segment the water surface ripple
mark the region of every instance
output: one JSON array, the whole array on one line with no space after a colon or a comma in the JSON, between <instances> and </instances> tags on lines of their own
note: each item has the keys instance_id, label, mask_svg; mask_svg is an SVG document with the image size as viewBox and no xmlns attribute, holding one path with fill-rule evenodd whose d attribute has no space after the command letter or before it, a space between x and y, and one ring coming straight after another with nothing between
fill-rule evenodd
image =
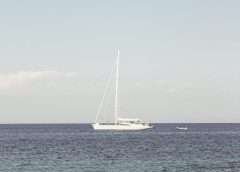
<instances>
[{"instance_id":1,"label":"water surface ripple","mask_svg":"<svg viewBox=\"0 0 240 172\"><path fill-rule=\"evenodd\" d=\"M89 124L55 124L43 125L39 124L23 125L0 125L0 171L3 172L103 172L146 172L223 172L240 172L240 124L184 124L190 129L185 132L177 131L176 128L179 124L155 124L155 128L146 131L128 132L100 132L93 131Z\"/></svg>"}]
</instances>

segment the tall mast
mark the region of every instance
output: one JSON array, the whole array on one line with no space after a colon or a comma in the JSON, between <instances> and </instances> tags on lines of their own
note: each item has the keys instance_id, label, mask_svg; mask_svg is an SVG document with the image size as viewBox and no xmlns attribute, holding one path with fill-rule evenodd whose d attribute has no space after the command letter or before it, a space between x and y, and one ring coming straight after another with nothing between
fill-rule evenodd
<instances>
[{"instance_id":1,"label":"tall mast","mask_svg":"<svg viewBox=\"0 0 240 172\"><path fill-rule=\"evenodd\" d=\"M117 49L117 53L116 66L116 80L115 84L116 88L115 93L115 107L114 111L115 119L115 124L117 123L118 117L118 88L119 74L119 59L120 53L119 49Z\"/></svg>"}]
</instances>

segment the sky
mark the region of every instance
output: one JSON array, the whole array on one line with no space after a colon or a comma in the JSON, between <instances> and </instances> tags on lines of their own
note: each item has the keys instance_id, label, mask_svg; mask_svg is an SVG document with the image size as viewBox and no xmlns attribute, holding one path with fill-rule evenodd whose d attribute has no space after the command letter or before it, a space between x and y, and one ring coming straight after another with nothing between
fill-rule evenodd
<instances>
[{"instance_id":1,"label":"sky","mask_svg":"<svg viewBox=\"0 0 240 172\"><path fill-rule=\"evenodd\" d=\"M119 109L121 117L138 117L149 122L236 122L240 122L240 21L240 2L236 0L204 0L200 1L186 0L181 1L175 0L166 1L160 0L126 0L116 1L104 0L100 1L94 0L85 1L79 0L40 0L9 0L0 2L0 123L90 123L94 121L101 98L110 72L115 61L116 48L120 49L120 60ZM102 114L103 119L111 120L113 113L113 91L114 87L113 83L105 102Z\"/></svg>"}]
</instances>

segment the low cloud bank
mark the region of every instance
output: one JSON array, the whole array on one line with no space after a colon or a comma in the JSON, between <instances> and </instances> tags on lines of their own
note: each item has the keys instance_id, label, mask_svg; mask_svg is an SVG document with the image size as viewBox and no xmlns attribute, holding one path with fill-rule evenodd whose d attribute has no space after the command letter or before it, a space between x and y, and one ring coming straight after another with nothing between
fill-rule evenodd
<instances>
[{"instance_id":1,"label":"low cloud bank","mask_svg":"<svg viewBox=\"0 0 240 172\"><path fill-rule=\"evenodd\" d=\"M17 87L18 88L30 86L32 83L37 82L41 82L50 80L52 81L67 78L71 78L77 75L73 72L63 72L52 70L40 70L36 71L20 71L9 73L0 73L0 91L12 89Z\"/></svg>"}]
</instances>

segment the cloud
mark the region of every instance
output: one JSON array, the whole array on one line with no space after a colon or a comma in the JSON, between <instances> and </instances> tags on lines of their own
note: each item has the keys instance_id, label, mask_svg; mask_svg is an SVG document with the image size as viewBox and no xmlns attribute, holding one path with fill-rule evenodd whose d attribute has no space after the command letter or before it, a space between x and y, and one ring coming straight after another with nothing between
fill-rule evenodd
<instances>
[{"instance_id":1,"label":"cloud","mask_svg":"<svg viewBox=\"0 0 240 172\"><path fill-rule=\"evenodd\" d=\"M48 81L59 80L59 79L75 77L76 75L76 73L72 72L62 72L51 70L40 70L38 71L19 71L11 73L0 73L0 90L6 90L14 88L25 88L36 82L44 81Z\"/></svg>"}]
</instances>

